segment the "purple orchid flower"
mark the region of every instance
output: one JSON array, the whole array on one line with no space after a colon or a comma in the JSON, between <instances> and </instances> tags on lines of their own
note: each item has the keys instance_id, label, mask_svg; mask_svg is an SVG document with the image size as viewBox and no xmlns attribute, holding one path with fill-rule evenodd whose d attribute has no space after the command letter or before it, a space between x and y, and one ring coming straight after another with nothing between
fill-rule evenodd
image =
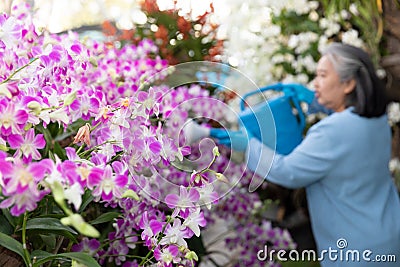
<instances>
[{"instance_id":1,"label":"purple orchid flower","mask_svg":"<svg viewBox=\"0 0 400 267\"><path fill-rule=\"evenodd\" d=\"M150 247L157 241L153 238L161 232L163 227L163 223L155 219L151 218L149 219L148 213L149 212L145 211L142 216L139 223L139 227L144 230L143 231L141 235L143 241L144 239L145 241L147 246Z\"/></svg>"},{"instance_id":2,"label":"purple orchid flower","mask_svg":"<svg viewBox=\"0 0 400 267\"><path fill-rule=\"evenodd\" d=\"M39 134L35 136L34 129L32 128L26 132L25 137L21 135L12 134L8 136L8 141L11 148L16 150L14 157L20 157L22 156L29 161L32 159L37 160L42 159L38 149L43 149L46 144L43 134Z\"/></svg>"},{"instance_id":3,"label":"purple orchid flower","mask_svg":"<svg viewBox=\"0 0 400 267\"><path fill-rule=\"evenodd\" d=\"M23 128L28 119L28 114L25 110L21 109L16 109L14 102L9 102L3 99L3 101L0 101L0 129L2 134L6 136L10 134L23 134Z\"/></svg>"},{"instance_id":4,"label":"purple orchid flower","mask_svg":"<svg viewBox=\"0 0 400 267\"><path fill-rule=\"evenodd\" d=\"M179 256L178 258L179 252L179 248L175 245L170 245L163 248L157 247L154 251L154 256L161 266L166 267L172 267L174 263L178 263L180 260Z\"/></svg>"},{"instance_id":5,"label":"purple orchid flower","mask_svg":"<svg viewBox=\"0 0 400 267\"><path fill-rule=\"evenodd\" d=\"M179 195L175 194L168 194L165 199L166 204L171 208L174 209L173 216L172 214L173 218L175 216L181 211L181 216L185 213L186 213L188 208L194 208L198 201L200 197L200 195L198 191L194 188L189 189L183 186L180 186L180 193Z\"/></svg>"},{"instance_id":6,"label":"purple orchid flower","mask_svg":"<svg viewBox=\"0 0 400 267\"><path fill-rule=\"evenodd\" d=\"M104 170L96 167L92 168L92 169L88 177L88 187L93 190L92 194L98 199L102 198L101 199L108 202L114 198L118 198L122 197L123 191L128 182L128 177L125 175L114 175L110 165L106 165Z\"/></svg>"}]
</instances>

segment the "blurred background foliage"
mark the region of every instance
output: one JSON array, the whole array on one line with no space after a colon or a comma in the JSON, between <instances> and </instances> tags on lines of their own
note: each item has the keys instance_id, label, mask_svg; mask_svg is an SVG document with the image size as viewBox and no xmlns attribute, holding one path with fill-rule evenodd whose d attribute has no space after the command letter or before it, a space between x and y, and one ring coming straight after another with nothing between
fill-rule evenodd
<instances>
[{"instance_id":1,"label":"blurred background foliage","mask_svg":"<svg viewBox=\"0 0 400 267\"><path fill-rule=\"evenodd\" d=\"M141 3L141 9L145 14L147 18L145 23L136 25L133 29L127 30L119 30L112 21L106 21L102 23L103 32L111 43L118 42L122 45L127 42L136 44L145 38L153 40L160 47L160 55L172 65L190 61L197 61L201 60L214 61L218 60L218 56L221 55L223 47L223 40L217 39L218 24L213 23L209 18L214 12L212 2L210 5L210 11L206 11L201 15L193 19L190 14L183 14L174 8L161 11L156 0L146 0Z\"/></svg>"}]
</instances>

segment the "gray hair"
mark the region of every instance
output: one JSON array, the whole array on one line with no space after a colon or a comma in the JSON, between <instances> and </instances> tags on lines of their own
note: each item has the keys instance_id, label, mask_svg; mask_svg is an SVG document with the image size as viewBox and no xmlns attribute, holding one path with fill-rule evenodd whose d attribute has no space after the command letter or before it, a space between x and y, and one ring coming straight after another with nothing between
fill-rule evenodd
<instances>
[{"instance_id":1,"label":"gray hair","mask_svg":"<svg viewBox=\"0 0 400 267\"><path fill-rule=\"evenodd\" d=\"M322 54L327 56L331 61L342 83L354 79L356 83L355 89L347 97L345 101L346 107L353 106L355 107L354 112L362 116L369 117L377 117L383 115L386 111L386 100L384 92L384 85L377 76L372 62L368 54L361 49L350 45L339 43L332 43L324 50Z\"/></svg>"}]
</instances>

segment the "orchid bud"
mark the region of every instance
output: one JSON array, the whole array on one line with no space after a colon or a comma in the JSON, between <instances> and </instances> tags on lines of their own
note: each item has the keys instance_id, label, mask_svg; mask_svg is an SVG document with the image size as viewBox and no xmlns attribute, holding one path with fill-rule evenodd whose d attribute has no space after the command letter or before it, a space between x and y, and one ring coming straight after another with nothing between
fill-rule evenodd
<instances>
[{"instance_id":1,"label":"orchid bud","mask_svg":"<svg viewBox=\"0 0 400 267\"><path fill-rule=\"evenodd\" d=\"M39 115L42 109L42 106L36 101L32 101L27 104L27 107L31 110L37 115Z\"/></svg>"},{"instance_id":2,"label":"orchid bud","mask_svg":"<svg viewBox=\"0 0 400 267\"><path fill-rule=\"evenodd\" d=\"M10 91L7 87L7 83L4 83L0 84L0 95L3 95L10 99L12 98L12 95Z\"/></svg>"},{"instance_id":3,"label":"orchid bud","mask_svg":"<svg viewBox=\"0 0 400 267\"><path fill-rule=\"evenodd\" d=\"M220 153L217 146L216 145L213 149L213 155L217 157L220 156Z\"/></svg>"},{"instance_id":4,"label":"orchid bud","mask_svg":"<svg viewBox=\"0 0 400 267\"><path fill-rule=\"evenodd\" d=\"M96 59L94 57L90 57L89 59L89 63L90 62L92 66L97 68L98 67L98 63Z\"/></svg>"},{"instance_id":5,"label":"orchid bud","mask_svg":"<svg viewBox=\"0 0 400 267\"><path fill-rule=\"evenodd\" d=\"M82 234L87 236L96 238L100 236L100 234L96 228L95 228L91 225L85 222L81 215L79 214L72 214L71 216L65 217L60 220L62 224L70 226L72 226L78 231Z\"/></svg>"},{"instance_id":6,"label":"orchid bud","mask_svg":"<svg viewBox=\"0 0 400 267\"><path fill-rule=\"evenodd\" d=\"M132 191L134 190L128 189L130 190L125 191L123 195L122 194L122 198L128 198L135 199L133 200L139 201L140 199L136 192Z\"/></svg>"},{"instance_id":7,"label":"orchid bud","mask_svg":"<svg viewBox=\"0 0 400 267\"><path fill-rule=\"evenodd\" d=\"M32 128L32 123L28 123L24 126L24 130L27 131Z\"/></svg>"},{"instance_id":8,"label":"orchid bud","mask_svg":"<svg viewBox=\"0 0 400 267\"><path fill-rule=\"evenodd\" d=\"M7 152L9 149L6 145L2 144L0 144L0 151L2 151Z\"/></svg>"},{"instance_id":9,"label":"orchid bud","mask_svg":"<svg viewBox=\"0 0 400 267\"><path fill-rule=\"evenodd\" d=\"M215 175L217 179L218 180L223 182L227 184L229 184L229 181L226 177L226 176L221 173L215 173Z\"/></svg>"},{"instance_id":10,"label":"orchid bud","mask_svg":"<svg viewBox=\"0 0 400 267\"><path fill-rule=\"evenodd\" d=\"M198 257L196 253L194 251L190 251L186 253L185 258L190 259L188 260L193 260L198 261Z\"/></svg>"},{"instance_id":11,"label":"orchid bud","mask_svg":"<svg viewBox=\"0 0 400 267\"><path fill-rule=\"evenodd\" d=\"M87 122L85 125L79 128L78 132L74 138L74 139L73 143L75 144L82 141L88 146L90 146L91 142L90 141L90 126Z\"/></svg>"},{"instance_id":12,"label":"orchid bud","mask_svg":"<svg viewBox=\"0 0 400 267\"><path fill-rule=\"evenodd\" d=\"M64 106L68 106L71 105L76 98L76 91L75 91L73 92L72 92L66 96L64 102Z\"/></svg>"},{"instance_id":13,"label":"orchid bud","mask_svg":"<svg viewBox=\"0 0 400 267\"><path fill-rule=\"evenodd\" d=\"M62 207L66 207L65 206L64 198L65 199L64 191L63 187L60 182L56 181L54 181L50 186L55 202Z\"/></svg>"}]
</instances>

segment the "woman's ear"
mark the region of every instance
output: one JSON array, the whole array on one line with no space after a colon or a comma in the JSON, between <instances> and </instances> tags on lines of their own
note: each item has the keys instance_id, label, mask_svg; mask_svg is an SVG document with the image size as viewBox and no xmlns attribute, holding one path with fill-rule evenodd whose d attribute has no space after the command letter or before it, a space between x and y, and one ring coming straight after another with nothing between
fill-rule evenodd
<instances>
[{"instance_id":1,"label":"woman's ear","mask_svg":"<svg viewBox=\"0 0 400 267\"><path fill-rule=\"evenodd\" d=\"M356 85L356 81L353 77L353 79L346 81L345 84L344 92L345 94L349 94L355 89Z\"/></svg>"}]
</instances>

